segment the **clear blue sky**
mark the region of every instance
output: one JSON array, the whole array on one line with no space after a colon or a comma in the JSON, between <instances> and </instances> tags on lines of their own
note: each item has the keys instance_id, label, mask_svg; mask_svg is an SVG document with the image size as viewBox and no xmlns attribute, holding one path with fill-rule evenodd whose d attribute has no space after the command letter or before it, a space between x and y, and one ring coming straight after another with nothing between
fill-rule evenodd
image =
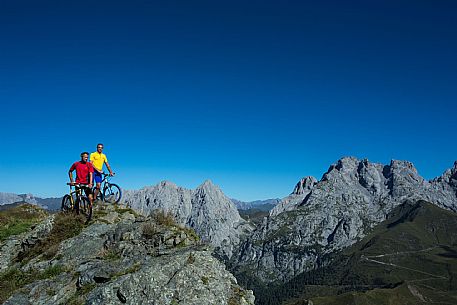
<instances>
[{"instance_id":1,"label":"clear blue sky","mask_svg":"<svg viewBox=\"0 0 457 305\"><path fill-rule=\"evenodd\" d=\"M83 150L94 151L97 142L103 142L111 165L118 175L114 180L127 189L135 189L167 179L187 188L194 188L208 178L218 185L228 196L243 200L261 199L286 196L301 177L312 174L319 179L332 163L344 156L350 155L388 164L391 158L411 160L426 179L438 176L457 159L457 1L86 1L35 1L5 0L0 2L0 145L2 156L0 163L0 192L29 192L42 196L59 196L65 193L68 169Z\"/></svg>"}]
</instances>

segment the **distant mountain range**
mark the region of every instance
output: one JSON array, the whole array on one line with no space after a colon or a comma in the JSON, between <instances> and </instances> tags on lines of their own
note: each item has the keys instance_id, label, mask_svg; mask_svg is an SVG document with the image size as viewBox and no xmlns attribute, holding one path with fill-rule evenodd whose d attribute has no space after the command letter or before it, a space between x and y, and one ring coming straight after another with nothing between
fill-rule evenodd
<instances>
[{"instance_id":1,"label":"distant mountain range","mask_svg":"<svg viewBox=\"0 0 457 305\"><path fill-rule=\"evenodd\" d=\"M0 206L5 205L21 203L26 203L38 205L46 209L53 210L60 210L62 197L54 197L44 198L36 197L32 194L20 194L0 192ZM234 199L230 199L235 205L238 210L242 210L257 209L261 211L269 211L275 207L281 200L279 199L274 199L258 200L249 202L245 202L238 200Z\"/></svg>"},{"instance_id":2,"label":"distant mountain range","mask_svg":"<svg viewBox=\"0 0 457 305\"><path fill-rule=\"evenodd\" d=\"M62 198L44 198L36 197L31 194L20 194L8 193L0 192L0 206L12 205L16 205L22 203L27 203L37 205L45 209L52 210L60 210Z\"/></svg>"},{"instance_id":3,"label":"distant mountain range","mask_svg":"<svg viewBox=\"0 0 457 305\"><path fill-rule=\"evenodd\" d=\"M281 200L277 198L276 199L256 200L257 201L244 202L236 199L232 199L230 200L234 203L238 210L242 210L257 209L263 211L269 211L277 205Z\"/></svg>"}]
</instances>

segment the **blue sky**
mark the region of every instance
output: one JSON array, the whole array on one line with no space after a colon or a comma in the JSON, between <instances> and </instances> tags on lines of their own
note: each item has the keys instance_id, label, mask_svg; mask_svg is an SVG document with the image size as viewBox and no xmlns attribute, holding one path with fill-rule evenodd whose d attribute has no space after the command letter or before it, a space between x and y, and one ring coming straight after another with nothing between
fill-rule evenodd
<instances>
[{"instance_id":1,"label":"blue sky","mask_svg":"<svg viewBox=\"0 0 457 305\"><path fill-rule=\"evenodd\" d=\"M311 175L320 178L330 165L341 157L350 155L388 164L392 158L411 160L426 179L438 176L456 160L457 62L457 3L453 1L113 1L5 1L0 2L0 146L3 158L0 162L0 192L28 192L43 196L60 196L66 192L67 169L83 150L94 151L98 142L105 143L105 151L117 176L114 180L127 189L135 189L167 179L187 188L194 188L208 178L218 185L228 196L243 200L251 200L286 196L301 177Z\"/></svg>"}]
</instances>

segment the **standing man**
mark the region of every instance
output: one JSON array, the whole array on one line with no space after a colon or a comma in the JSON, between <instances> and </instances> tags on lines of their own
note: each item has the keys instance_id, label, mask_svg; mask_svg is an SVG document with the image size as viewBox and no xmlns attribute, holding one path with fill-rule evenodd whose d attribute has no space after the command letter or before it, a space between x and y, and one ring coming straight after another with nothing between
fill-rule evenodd
<instances>
[{"instance_id":1,"label":"standing man","mask_svg":"<svg viewBox=\"0 0 457 305\"><path fill-rule=\"evenodd\" d=\"M96 185L96 187L94 193L94 198L97 198L98 194L99 194L102 180L103 166L105 164L110 174L110 176L114 176L115 175L112 171L108 162L106 155L102 153L104 147L103 144L99 143L98 145L97 143L97 151L90 154L90 161L92 164L94 168L94 178Z\"/></svg>"},{"instance_id":2,"label":"standing man","mask_svg":"<svg viewBox=\"0 0 457 305\"><path fill-rule=\"evenodd\" d=\"M75 182L79 184L84 185L84 189L86 194L89 199L91 204L93 203L92 189L93 185L93 176L94 170L92 164L88 162L89 152L84 152L80 155L82 160L73 163L69 170L70 183L73 183L73 171L76 170L76 180Z\"/></svg>"}]
</instances>

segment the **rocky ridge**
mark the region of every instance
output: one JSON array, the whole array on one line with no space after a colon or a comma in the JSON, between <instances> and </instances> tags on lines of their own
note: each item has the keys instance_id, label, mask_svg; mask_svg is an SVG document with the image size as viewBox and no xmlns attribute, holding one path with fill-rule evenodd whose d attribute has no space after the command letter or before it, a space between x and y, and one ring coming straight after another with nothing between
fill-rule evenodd
<instances>
[{"instance_id":1,"label":"rocky ridge","mask_svg":"<svg viewBox=\"0 0 457 305\"><path fill-rule=\"evenodd\" d=\"M174 216L178 223L193 228L202 239L217 247L220 254L227 257L231 257L234 245L239 244L243 237L252 231L253 227L241 218L235 206L231 200L223 194L219 187L215 185L209 180L208 180L194 190L191 190L180 187L171 182L164 181L154 186L146 187L135 191L125 190L123 200L127 205L136 210L143 215L148 215L155 210L159 209L169 212Z\"/></svg>"},{"instance_id":2,"label":"rocky ridge","mask_svg":"<svg viewBox=\"0 0 457 305\"><path fill-rule=\"evenodd\" d=\"M14 203L23 202L31 204L38 204L37 199L31 194L23 194L17 195L19 194L10 193L0 192L0 205L12 204Z\"/></svg>"},{"instance_id":3,"label":"rocky ridge","mask_svg":"<svg viewBox=\"0 0 457 305\"><path fill-rule=\"evenodd\" d=\"M0 206L5 206L0 208L7 208L7 205L15 204L19 204L26 203L39 206L45 209L52 210L60 210L62 198L43 198L37 197L32 194L20 194L0 192Z\"/></svg>"},{"instance_id":4,"label":"rocky ridge","mask_svg":"<svg viewBox=\"0 0 457 305\"><path fill-rule=\"evenodd\" d=\"M310 177L300 180L292 194L284 199L270 214L248 239L242 242L230 261L231 268L237 274L242 274L254 277L262 282L285 281L303 272L325 265L327 255L345 248L359 240L377 224L384 220L391 210L406 200L416 200L423 199L448 210L457 211L457 163L438 178L427 181L419 175L411 162L394 160L388 165L384 165L350 157L346 157L332 165L319 182Z\"/></svg>"},{"instance_id":5,"label":"rocky ridge","mask_svg":"<svg viewBox=\"0 0 457 305\"><path fill-rule=\"evenodd\" d=\"M255 208L263 210L270 209L271 206L276 206L280 201L280 199L273 199L259 200L248 202L246 202L238 200L232 198L231 201L234 203L238 210L246 210Z\"/></svg>"},{"instance_id":6,"label":"rocky ridge","mask_svg":"<svg viewBox=\"0 0 457 305\"><path fill-rule=\"evenodd\" d=\"M160 212L147 216L138 215L135 211L111 206L100 206L94 214L95 220L83 227L73 215L54 214L28 232L9 238L0 244L2 255L0 277L0 296L4 296L5 287L11 286L15 289L3 304L27 305L32 304L210 304L254 304L254 297L251 291L244 290L238 285L236 280L212 254L212 247L200 241L193 231L176 224L170 215ZM74 236L53 244L58 236L79 227ZM29 279L27 284L21 287L15 287L12 283L20 284L19 279Z\"/></svg>"}]
</instances>

